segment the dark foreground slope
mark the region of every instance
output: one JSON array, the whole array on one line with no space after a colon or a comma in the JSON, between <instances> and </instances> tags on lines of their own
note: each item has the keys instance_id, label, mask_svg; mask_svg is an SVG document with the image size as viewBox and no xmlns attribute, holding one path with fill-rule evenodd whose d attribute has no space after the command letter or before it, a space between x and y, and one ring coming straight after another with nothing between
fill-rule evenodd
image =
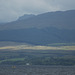
<instances>
[{"instance_id":1,"label":"dark foreground slope","mask_svg":"<svg viewBox=\"0 0 75 75\"><path fill-rule=\"evenodd\" d=\"M68 66L64 67L66 66L61 67L63 66L15 66L15 68L12 68L12 66L0 66L0 75L75 75L75 67L71 67L73 66L67 67Z\"/></svg>"}]
</instances>

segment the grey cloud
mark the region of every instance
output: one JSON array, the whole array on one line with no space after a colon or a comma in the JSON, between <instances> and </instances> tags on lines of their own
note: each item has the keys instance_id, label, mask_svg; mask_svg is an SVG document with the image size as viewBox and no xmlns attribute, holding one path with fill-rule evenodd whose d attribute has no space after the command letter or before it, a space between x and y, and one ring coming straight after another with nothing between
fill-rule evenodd
<instances>
[{"instance_id":1,"label":"grey cloud","mask_svg":"<svg viewBox=\"0 0 75 75\"><path fill-rule=\"evenodd\" d=\"M12 21L17 19L18 17L23 15L24 14L28 14L26 13L31 14L38 14L46 12L55 11L59 11L66 10L75 9L75 0L0 0L0 19L1 23L3 20L3 22L6 21Z\"/></svg>"}]
</instances>

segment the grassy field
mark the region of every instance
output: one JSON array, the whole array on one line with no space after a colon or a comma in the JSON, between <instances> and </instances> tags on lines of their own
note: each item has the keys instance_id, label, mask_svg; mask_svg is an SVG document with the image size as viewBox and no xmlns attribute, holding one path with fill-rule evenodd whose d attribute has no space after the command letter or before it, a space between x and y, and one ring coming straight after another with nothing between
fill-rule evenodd
<instances>
[{"instance_id":1,"label":"grassy field","mask_svg":"<svg viewBox=\"0 0 75 75\"><path fill-rule=\"evenodd\" d=\"M11 42L5 41L7 42L0 42L0 50L4 50L2 49L6 50L4 49L8 50L6 49L11 50L18 50L27 49L40 50L75 50L75 43L57 43L49 44L45 46L37 45L32 45L24 43L15 42Z\"/></svg>"},{"instance_id":2,"label":"grassy field","mask_svg":"<svg viewBox=\"0 0 75 75\"><path fill-rule=\"evenodd\" d=\"M8 61L14 62L15 61L24 61L25 58L12 58L10 59L0 60L0 63Z\"/></svg>"},{"instance_id":3,"label":"grassy field","mask_svg":"<svg viewBox=\"0 0 75 75\"><path fill-rule=\"evenodd\" d=\"M18 65L26 65L26 63L29 63L31 65L68 65L72 66L70 65L75 65L75 47L74 43L56 43L44 46L38 45L32 45L24 43L12 42L0 42L0 65L15 65L13 64Z\"/></svg>"},{"instance_id":4,"label":"grassy field","mask_svg":"<svg viewBox=\"0 0 75 75\"><path fill-rule=\"evenodd\" d=\"M31 65L69 65L70 66L75 65L75 50L30 50L26 49L28 50L6 50L8 51L4 50L0 51L0 65L26 65L28 63Z\"/></svg>"},{"instance_id":5,"label":"grassy field","mask_svg":"<svg viewBox=\"0 0 75 75\"><path fill-rule=\"evenodd\" d=\"M37 50L75 50L75 46L59 46L55 47L51 46L39 46L41 45L36 46L24 45L19 45L17 46L8 46L0 47L0 51L1 50L5 49L16 50L28 49Z\"/></svg>"}]
</instances>

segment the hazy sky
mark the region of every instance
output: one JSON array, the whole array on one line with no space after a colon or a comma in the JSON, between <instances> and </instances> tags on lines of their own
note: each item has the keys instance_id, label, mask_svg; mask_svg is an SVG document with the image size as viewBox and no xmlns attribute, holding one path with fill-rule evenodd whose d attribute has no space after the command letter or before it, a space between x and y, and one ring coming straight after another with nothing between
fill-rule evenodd
<instances>
[{"instance_id":1,"label":"hazy sky","mask_svg":"<svg viewBox=\"0 0 75 75\"><path fill-rule=\"evenodd\" d=\"M18 17L23 15L26 14L38 14L46 12L57 11L67 10L71 10L75 9L75 0L0 0L0 22L12 21L17 19Z\"/></svg>"}]
</instances>

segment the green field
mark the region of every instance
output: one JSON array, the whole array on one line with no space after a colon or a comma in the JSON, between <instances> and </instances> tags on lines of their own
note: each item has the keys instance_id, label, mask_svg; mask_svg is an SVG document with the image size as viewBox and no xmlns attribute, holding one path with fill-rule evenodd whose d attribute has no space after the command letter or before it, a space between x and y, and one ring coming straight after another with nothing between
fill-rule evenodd
<instances>
[{"instance_id":1,"label":"green field","mask_svg":"<svg viewBox=\"0 0 75 75\"><path fill-rule=\"evenodd\" d=\"M0 63L5 62L6 62L9 61L7 62L12 61L10 62L19 61L24 61L25 58L12 58L10 59L0 60Z\"/></svg>"},{"instance_id":2,"label":"green field","mask_svg":"<svg viewBox=\"0 0 75 75\"><path fill-rule=\"evenodd\" d=\"M23 50L27 49L38 50L75 50L75 43L56 43L45 45L31 45L23 43L9 42L0 42L0 50Z\"/></svg>"},{"instance_id":3,"label":"green field","mask_svg":"<svg viewBox=\"0 0 75 75\"><path fill-rule=\"evenodd\" d=\"M31 65L75 65L75 50L68 50L70 51L64 50L19 50L17 51L0 51L0 65L26 65L28 63Z\"/></svg>"},{"instance_id":4,"label":"green field","mask_svg":"<svg viewBox=\"0 0 75 75\"><path fill-rule=\"evenodd\" d=\"M2 42L2 45L0 47L0 65L26 65L28 63L31 65L75 65L75 44L73 43L58 43L50 44L45 46L37 45L31 45L23 43L7 42L9 43ZM1 41L0 43L1 45Z\"/></svg>"}]
</instances>

